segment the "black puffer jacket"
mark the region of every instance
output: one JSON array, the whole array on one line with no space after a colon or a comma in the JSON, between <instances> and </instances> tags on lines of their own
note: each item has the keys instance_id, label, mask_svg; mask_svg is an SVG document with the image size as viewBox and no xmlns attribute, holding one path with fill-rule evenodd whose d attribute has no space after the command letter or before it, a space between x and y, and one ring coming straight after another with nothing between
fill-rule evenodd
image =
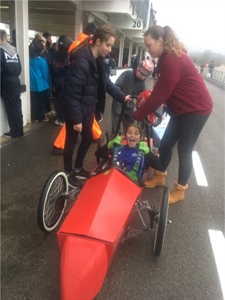
<instances>
[{"instance_id":1,"label":"black puffer jacket","mask_svg":"<svg viewBox=\"0 0 225 300\"><path fill-rule=\"evenodd\" d=\"M103 58L99 57L95 61L90 45L88 45L77 50L70 58L70 66L64 83L64 87L62 93L62 97L65 115L65 120L75 124L82 123L84 119L92 114L94 114L96 109L103 113L104 112L105 104L106 92L116 99L121 102L125 101L125 96L107 77L104 70L103 62Z\"/></svg>"}]
</instances>

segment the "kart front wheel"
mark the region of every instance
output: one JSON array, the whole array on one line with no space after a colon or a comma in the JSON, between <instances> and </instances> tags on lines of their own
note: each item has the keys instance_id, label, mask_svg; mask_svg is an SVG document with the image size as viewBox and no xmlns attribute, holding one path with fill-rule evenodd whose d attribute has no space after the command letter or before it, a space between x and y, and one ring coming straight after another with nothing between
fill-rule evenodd
<instances>
[{"instance_id":1,"label":"kart front wheel","mask_svg":"<svg viewBox=\"0 0 225 300\"><path fill-rule=\"evenodd\" d=\"M161 254L164 242L165 234L166 229L168 212L169 202L169 189L168 187L164 187L162 196L160 209L158 214L157 219L155 223L155 236L154 241L153 252L155 256L160 256Z\"/></svg>"},{"instance_id":2,"label":"kart front wheel","mask_svg":"<svg viewBox=\"0 0 225 300\"><path fill-rule=\"evenodd\" d=\"M67 177L65 173L61 171L56 171L50 175L45 184L42 191L39 202L38 206L37 219L39 227L43 232L52 232L58 225L62 217L65 210L66 204L66 197L68 193L68 181Z\"/></svg>"}]
</instances>

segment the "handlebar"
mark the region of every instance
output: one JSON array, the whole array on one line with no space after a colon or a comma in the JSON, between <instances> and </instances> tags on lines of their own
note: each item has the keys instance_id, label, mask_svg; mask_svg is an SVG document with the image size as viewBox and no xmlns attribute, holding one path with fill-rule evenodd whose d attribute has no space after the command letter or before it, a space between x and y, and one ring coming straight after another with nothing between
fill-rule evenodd
<instances>
[{"instance_id":1,"label":"handlebar","mask_svg":"<svg viewBox=\"0 0 225 300\"><path fill-rule=\"evenodd\" d=\"M139 96L137 95L131 95L131 98L135 100L138 99Z\"/></svg>"}]
</instances>

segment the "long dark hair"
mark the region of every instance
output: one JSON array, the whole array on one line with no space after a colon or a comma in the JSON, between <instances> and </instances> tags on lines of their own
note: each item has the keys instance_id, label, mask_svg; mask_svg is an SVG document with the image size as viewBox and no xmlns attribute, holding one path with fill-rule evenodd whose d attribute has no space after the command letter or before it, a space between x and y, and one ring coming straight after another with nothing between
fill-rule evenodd
<instances>
[{"instance_id":1,"label":"long dark hair","mask_svg":"<svg viewBox=\"0 0 225 300\"><path fill-rule=\"evenodd\" d=\"M103 24L105 25L101 25L95 32L92 41L92 45L96 45L95 44L98 38L101 42L105 42L111 37L112 37L116 38L116 34L114 29L109 25L107 24Z\"/></svg>"},{"instance_id":2,"label":"long dark hair","mask_svg":"<svg viewBox=\"0 0 225 300\"><path fill-rule=\"evenodd\" d=\"M144 37L147 37L145 36L150 35L154 40L158 40L161 37L163 40L164 51L168 53L172 53L176 55L177 56L181 56L182 53L186 53L187 51L184 46L182 42L179 41L171 27L167 26L163 27L158 25L155 25L151 27L144 33Z\"/></svg>"}]
</instances>

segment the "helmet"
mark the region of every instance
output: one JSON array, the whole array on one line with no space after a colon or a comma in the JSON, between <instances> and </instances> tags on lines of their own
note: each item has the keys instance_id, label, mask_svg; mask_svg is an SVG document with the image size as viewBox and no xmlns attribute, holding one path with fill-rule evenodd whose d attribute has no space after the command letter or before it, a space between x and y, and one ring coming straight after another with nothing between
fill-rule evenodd
<instances>
[{"instance_id":1,"label":"helmet","mask_svg":"<svg viewBox=\"0 0 225 300\"><path fill-rule=\"evenodd\" d=\"M141 80L145 80L149 75L150 77L150 75L154 69L154 64L149 60L143 60L138 66L136 70L136 76Z\"/></svg>"},{"instance_id":2,"label":"helmet","mask_svg":"<svg viewBox=\"0 0 225 300\"><path fill-rule=\"evenodd\" d=\"M69 36L63 35L59 37L58 41L58 45L59 49L63 48L67 50L68 50L70 46L73 42L73 41Z\"/></svg>"},{"instance_id":3,"label":"helmet","mask_svg":"<svg viewBox=\"0 0 225 300\"><path fill-rule=\"evenodd\" d=\"M146 90L140 93L136 102L136 108L139 109L148 99L152 92L152 90ZM148 114L145 119L147 121L153 126L157 126L161 123L162 119L158 117L157 117L155 113L150 113L152 114Z\"/></svg>"},{"instance_id":4,"label":"helmet","mask_svg":"<svg viewBox=\"0 0 225 300\"><path fill-rule=\"evenodd\" d=\"M143 60L141 63L141 64L148 72L152 72L154 70L154 66L153 62L149 61L151 60L145 59L147 60Z\"/></svg>"}]
</instances>

